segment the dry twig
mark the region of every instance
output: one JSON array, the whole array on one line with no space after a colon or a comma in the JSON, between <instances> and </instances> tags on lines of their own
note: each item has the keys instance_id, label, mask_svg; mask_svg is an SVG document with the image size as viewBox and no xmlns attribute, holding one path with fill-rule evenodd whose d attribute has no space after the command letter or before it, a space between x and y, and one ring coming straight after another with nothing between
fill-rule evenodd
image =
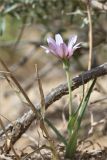
<instances>
[{"instance_id":1,"label":"dry twig","mask_svg":"<svg viewBox=\"0 0 107 160\"><path fill-rule=\"evenodd\" d=\"M7 152L9 148L12 149L13 152L17 160L20 160L19 157L16 152L14 148L12 142L11 144L11 140L6 131L3 123L1 119L0 117L0 123L1 127L3 130L6 136L6 144L7 144L9 140L9 145L7 145Z\"/></svg>"},{"instance_id":2,"label":"dry twig","mask_svg":"<svg viewBox=\"0 0 107 160\"><path fill-rule=\"evenodd\" d=\"M88 70L92 69L91 68L92 62L92 53L93 43L92 30L92 24L91 11L90 0L87 0L87 10L89 25L89 55L88 66Z\"/></svg>"}]
</instances>

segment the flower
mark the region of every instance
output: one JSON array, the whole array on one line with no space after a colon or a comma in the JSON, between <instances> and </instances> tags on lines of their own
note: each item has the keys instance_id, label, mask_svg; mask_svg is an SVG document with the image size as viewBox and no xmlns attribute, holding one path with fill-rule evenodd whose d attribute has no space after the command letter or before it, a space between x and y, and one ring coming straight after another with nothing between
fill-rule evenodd
<instances>
[{"instance_id":1,"label":"flower","mask_svg":"<svg viewBox=\"0 0 107 160\"><path fill-rule=\"evenodd\" d=\"M60 34L56 34L55 36L55 40L52 38L51 37L47 38L48 46L49 47L41 46L41 47L45 49L46 53L50 53L49 52L51 53L60 59L65 60L69 60L73 54L76 49L80 47L80 43L76 44L75 44L77 40L77 35L75 35L71 36L71 37L68 42L68 45L65 44Z\"/></svg>"}]
</instances>

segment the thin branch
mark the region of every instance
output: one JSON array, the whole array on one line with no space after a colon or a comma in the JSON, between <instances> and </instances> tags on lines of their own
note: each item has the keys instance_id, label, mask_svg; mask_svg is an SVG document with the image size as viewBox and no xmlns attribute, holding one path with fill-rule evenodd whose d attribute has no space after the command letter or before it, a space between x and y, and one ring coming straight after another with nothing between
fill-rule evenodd
<instances>
[{"instance_id":1,"label":"thin branch","mask_svg":"<svg viewBox=\"0 0 107 160\"><path fill-rule=\"evenodd\" d=\"M92 29L92 24L91 11L90 0L87 0L87 10L89 25L89 53L88 66L88 70L90 70L92 65L92 56L93 42Z\"/></svg>"},{"instance_id":2,"label":"thin branch","mask_svg":"<svg viewBox=\"0 0 107 160\"><path fill-rule=\"evenodd\" d=\"M31 111L33 110L31 110L27 112L19 119L18 119L14 122L14 126L12 126L12 123L10 128L10 123L6 128L7 130L11 132L11 142L14 144L21 136L29 127L33 121L34 120L38 117ZM72 84L72 91L79 87L79 86L83 85L83 81L84 81L84 85L85 84L91 80L92 79L97 78L101 76L103 76L107 74L107 63L104 64L93 69L89 71L87 71L74 78L73 77ZM50 92L49 93L45 98L45 103L46 109L52 104L56 101L58 100L65 95L69 94L68 93L68 90L66 82L65 84L62 84L57 87ZM3 135L3 132L0 132L0 137L4 136ZM40 105L36 106L39 107L39 106ZM11 127L11 131L10 129Z\"/></svg>"},{"instance_id":3,"label":"thin branch","mask_svg":"<svg viewBox=\"0 0 107 160\"><path fill-rule=\"evenodd\" d=\"M38 70L37 63L35 66L37 79L38 85L40 96L40 110L42 115L41 119L42 117L44 120L45 110L45 98L43 90L41 81Z\"/></svg>"},{"instance_id":4,"label":"thin branch","mask_svg":"<svg viewBox=\"0 0 107 160\"><path fill-rule=\"evenodd\" d=\"M59 159L58 155L56 151L56 147L48 131L48 128L46 127L44 118L45 112L45 101L44 94L42 86L41 80L39 76L37 65L35 65L37 78L39 89L41 102L40 103L41 109L42 119L40 121L40 127L43 133L45 133L45 137L46 135L45 139L46 138L48 143L49 143L53 156L53 159L58 160L59 160Z\"/></svg>"}]
</instances>

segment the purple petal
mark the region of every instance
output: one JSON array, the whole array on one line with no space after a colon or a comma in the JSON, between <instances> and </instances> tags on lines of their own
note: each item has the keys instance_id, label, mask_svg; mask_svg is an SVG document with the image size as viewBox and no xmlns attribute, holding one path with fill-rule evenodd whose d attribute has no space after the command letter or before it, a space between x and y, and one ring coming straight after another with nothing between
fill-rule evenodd
<instances>
[{"instance_id":1,"label":"purple petal","mask_svg":"<svg viewBox=\"0 0 107 160\"><path fill-rule=\"evenodd\" d=\"M69 52L69 57L71 57L76 49L81 47L80 46L81 43L77 43L79 44L74 45L72 49L71 48L71 52Z\"/></svg>"},{"instance_id":2,"label":"purple petal","mask_svg":"<svg viewBox=\"0 0 107 160\"><path fill-rule=\"evenodd\" d=\"M56 49L56 53L59 58L63 58L64 56L63 50L61 46L58 45Z\"/></svg>"},{"instance_id":3,"label":"purple petal","mask_svg":"<svg viewBox=\"0 0 107 160\"><path fill-rule=\"evenodd\" d=\"M79 43L73 46L73 51L74 51L78 48L80 48L80 44L82 43Z\"/></svg>"},{"instance_id":4,"label":"purple petal","mask_svg":"<svg viewBox=\"0 0 107 160\"><path fill-rule=\"evenodd\" d=\"M75 44L77 40L77 35L72 35L74 36L71 36L70 40L69 38L69 43Z\"/></svg>"},{"instance_id":5,"label":"purple petal","mask_svg":"<svg viewBox=\"0 0 107 160\"><path fill-rule=\"evenodd\" d=\"M77 35L75 35L71 37L68 43L68 49L70 53L72 49L77 40Z\"/></svg>"},{"instance_id":6,"label":"purple petal","mask_svg":"<svg viewBox=\"0 0 107 160\"><path fill-rule=\"evenodd\" d=\"M55 41L53 38L49 37L48 39L47 37L47 42L50 43L54 44L54 46L56 42Z\"/></svg>"},{"instance_id":7,"label":"purple petal","mask_svg":"<svg viewBox=\"0 0 107 160\"><path fill-rule=\"evenodd\" d=\"M73 54L74 52L72 48L68 55L69 59Z\"/></svg>"},{"instance_id":8,"label":"purple petal","mask_svg":"<svg viewBox=\"0 0 107 160\"><path fill-rule=\"evenodd\" d=\"M79 43L75 45L75 44L77 40L77 35L72 36L69 40L68 45L68 46L64 43L62 38L60 34L56 34L55 36L55 40L52 38L51 37L47 38L48 46L49 47L41 46L44 50L45 48L46 53L50 53L49 52L53 54L59 58L61 59L65 58L63 59L69 59L73 54L76 49L80 47L80 43Z\"/></svg>"},{"instance_id":9,"label":"purple petal","mask_svg":"<svg viewBox=\"0 0 107 160\"><path fill-rule=\"evenodd\" d=\"M60 45L63 51L63 56L66 57L68 56L68 51L67 47L65 43L64 43L60 44Z\"/></svg>"},{"instance_id":10,"label":"purple petal","mask_svg":"<svg viewBox=\"0 0 107 160\"><path fill-rule=\"evenodd\" d=\"M60 34L57 34L55 35L56 45L61 45L59 44L63 43L63 40Z\"/></svg>"},{"instance_id":11,"label":"purple petal","mask_svg":"<svg viewBox=\"0 0 107 160\"><path fill-rule=\"evenodd\" d=\"M52 43L47 44L49 45L49 48L50 52L51 52L55 55L57 56L57 46Z\"/></svg>"}]
</instances>

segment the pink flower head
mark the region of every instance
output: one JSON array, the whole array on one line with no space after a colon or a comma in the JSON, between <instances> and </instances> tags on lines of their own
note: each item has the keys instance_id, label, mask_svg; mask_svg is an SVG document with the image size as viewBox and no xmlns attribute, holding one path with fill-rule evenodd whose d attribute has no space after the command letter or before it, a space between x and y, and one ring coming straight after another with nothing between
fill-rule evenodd
<instances>
[{"instance_id":1,"label":"pink flower head","mask_svg":"<svg viewBox=\"0 0 107 160\"><path fill-rule=\"evenodd\" d=\"M65 60L69 60L73 54L76 49L80 47L80 43L76 44L75 44L77 40L77 35L70 36L72 37L69 39L68 45L65 44L60 34L56 34L55 36L55 40L52 38L51 37L47 38L48 46L48 47L41 46L43 47L41 48L44 48L46 52L46 53L50 53L49 52L53 54L59 58L63 60L63 59Z\"/></svg>"}]
</instances>

